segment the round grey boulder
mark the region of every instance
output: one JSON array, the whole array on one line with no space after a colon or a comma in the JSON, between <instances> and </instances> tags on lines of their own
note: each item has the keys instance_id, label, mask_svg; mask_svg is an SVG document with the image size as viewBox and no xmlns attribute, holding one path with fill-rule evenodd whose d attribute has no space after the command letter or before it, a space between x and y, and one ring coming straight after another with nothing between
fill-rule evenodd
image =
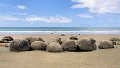
<instances>
[{"instance_id":1,"label":"round grey boulder","mask_svg":"<svg viewBox=\"0 0 120 68\"><path fill-rule=\"evenodd\" d=\"M114 48L114 45L109 41L101 41L98 46L99 49L107 49Z\"/></svg>"},{"instance_id":2,"label":"round grey boulder","mask_svg":"<svg viewBox=\"0 0 120 68\"><path fill-rule=\"evenodd\" d=\"M68 39L73 40L77 40L79 39L75 36L72 36Z\"/></svg>"},{"instance_id":3,"label":"round grey boulder","mask_svg":"<svg viewBox=\"0 0 120 68\"><path fill-rule=\"evenodd\" d=\"M10 45L9 50L12 51L28 51L30 48L29 42L26 40L13 40L13 41Z\"/></svg>"},{"instance_id":4,"label":"round grey boulder","mask_svg":"<svg viewBox=\"0 0 120 68\"><path fill-rule=\"evenodd\" d=\"M51 52L62 52L63 50L62 46L58 43L54 42L52 42L47 46L46 51Z\"/></svg>"},{"instance_id":5,"label":"round grey boulder","mask_svg":"<svg viewBox=\"0 0 120 68\"><path fill-rule=\"evenodd\" d=\"M83 39L78 42L79 51L90 51L98 49L97 48L96 44L94 43L97 42L93 39Z\"/></svg>"},{"instance_id":6,"label":"round grey boulder","mask_svg":"<svg viewBox=\"0 0 120 68\"><path fill-rule=\"evenodd\" d=\"M77 47L79 46L77 46L75 41L72 41L68 40L70 41L65 41L60 45L62 46L64 51L77 51Z\"/></svg>"},{"instance_id":7,"label":"round grey boulder","mask_svg":"<svg viewBox=\"0 0 120 68\"><path fill-rule=\"evenodd\" d=\"M41 41L45 42L41 37L37 38L28 37L24 38L29 41L31 43L35 41Z\"/></svg>"},{"instance_id":8,"label":"round grey boulder","mask_svg":"<svg viewBox=\"0 0 120 68\"><path fill-rule=\"evenodd\" d=\"M1 39L4 41L13 41L14 39L10 36L6 36Z\"/></svg>"},{"instance_id":9,"label":"round grey boulder","mask_svg":"<svg viewBox=\"0 0 120 68\"><path fill-rule=\"evenodd\" d=\"M111 38L110 41L120 41L120 39L118 38Z\"/></svg>"},{"instance_id":10,"label":"round grey boulder","mask_svg":"<svg viewBox=\"0 0 120 68\"><path fill-rule=\"evenodd\" d=\"M46 50L47 44L45 42L39 41L36 41L32 42L30 46L32 50Z\"/></svg>"},{"instance_id":11,"label":"round grey boulder","mask_svg":"<svg viewBox=\"0 0 120 68\"><path fill-rule=\"evenodd\" d=\"M61 38L55 38L57 39L53 40L61 45L63 42Z\"/></svg>"}]
</instances>

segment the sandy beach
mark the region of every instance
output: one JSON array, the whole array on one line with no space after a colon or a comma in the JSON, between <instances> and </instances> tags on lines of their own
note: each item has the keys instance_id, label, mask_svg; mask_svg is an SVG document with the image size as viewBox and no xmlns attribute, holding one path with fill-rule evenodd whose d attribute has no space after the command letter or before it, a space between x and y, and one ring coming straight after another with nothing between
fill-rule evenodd
<instances>
[{"instance_id":1,"label":"sandy beach","mask_svg":"<svg viewBox=\"0 0 120 68\"><path fill-rule=\"evenodd\" d=\"M99 49L94 51L88 52L67 52L67 51L59 53L52 53L44 51L33 51L17 52L11 52L10 53L9 48L5 47L0 47L0 68L120 68L120 53L119 55L120 50L120 46L118 46L112 49ZM97 44L101 41L104 40L109 40L109 39L114 37L115 38L120 38L120 35L77 35L79 34L73 35L67 35L63 36L56 34L37 35L7 35L3 34L5 35L0 35L0 39L4 37L5 36L11 36L15 39L24 39L26 37L33 37L38 38L36 37L41 37L47 42L49 42L53 40L58 37L59 37L65 40L69 39L70 36L75 36L79 38L79 40L85 38L93 38L95 39Z\"/></svg>"}]
</instances>

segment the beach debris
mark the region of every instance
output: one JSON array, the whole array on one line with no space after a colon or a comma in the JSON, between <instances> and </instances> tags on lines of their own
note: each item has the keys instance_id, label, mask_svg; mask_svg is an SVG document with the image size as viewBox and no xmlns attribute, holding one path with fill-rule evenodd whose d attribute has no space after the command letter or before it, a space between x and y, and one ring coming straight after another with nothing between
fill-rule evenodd
<instances>
[{"instance_id":1,"label":"beach debris","mask_svg":"<svg viewBox=\"0 0 120 68\"><path fill-rule=\"evenodd\" d=\"M95 43L96 41L94 39L90 38L91 39L83 39L78 42L79 51L92 51L97 49L97 47Z\"/></svg>"},{"instance_id":2,"label":"beach debris","mask_svg":"<svg viewBox=\"0 0 120 68\"><path fill-rule=\"evenodd\" d=\"M49 44L46 49L46 51L51 52L62 52L63 50L62 46L58 43L56 42L53 42L49 43Z\"/></svg>"},{"instance_id":3,"label":"beach debris","mask_svg":"<svg viewBox=\"0 0 120 68\"><path fill-rule=\"evenodd\" d=\"M47 44L45 42L41 41L36 41L32 42L30 46L32 50L46 50Z\"/></svg>"},{"instance_id":4,"label":"beach debris","mask_svg":"<svg viewBox=\"0 0 120 68\"><path fill-rule=\"evenodd\" d=\"M79 39L75 36L72 36L68 39L73 40L77 40Z\"/></svg>"},{"instance_id":5,"label":"beach debris","mask_svg":"<svg viewBox=\"0 0 120 68\"><path fill-rule=\"evenodd\" d=\"M17 39L19 40L13 40L13 41L10 45L9 50L12 51L28 51L30 48L29 42L26 40L21 40Z\"/></svg>"},{"instance_id":6,"label":"beach debris","mask_svg":"<svg viewBox=\"0 0 120 68\"><path fill-rule=\"evenodd\" d=\"M5 42L12 41L15 40L10 36L6 36L1 39Z\"/></svg>"},{"instance_id":7,"label":"beach debris","mask_svg":"<svg viewBox=\"0 0 120 68\"><path fill-rule=\"evenodd\" d=\"M99 49L107 49L114 48L114 45L110 42L112 41L101 41L98 46Z\"/></svg>"},{"instance_id":8,"label":"beach debris","mask_svg":"<svg viewBox=\"0 0 120 68\"><path fill-rule=\"evenodd\" d=\"M64 41L61 45L62 46L64 51L77 51L77 47L78 47L75 41L67 40L68 41Z\"/></svg>"}]
</instances>

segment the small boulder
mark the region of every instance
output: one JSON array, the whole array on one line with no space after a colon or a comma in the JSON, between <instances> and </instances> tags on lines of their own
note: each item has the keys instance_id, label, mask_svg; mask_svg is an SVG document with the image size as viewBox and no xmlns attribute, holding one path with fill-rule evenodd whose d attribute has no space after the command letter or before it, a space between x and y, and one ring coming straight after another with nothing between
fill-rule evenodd
<instances>
[{"instance_id":1,"label":"small boulder","mask_svg":"<svg viewBox=\"0 0 120 68\"><path fill-rule=\"evenodd\" d=\"M120 41L120 39L118 38L111 38L110 41Z\"/></svg>"},{"instance_id":2,"label":"small boulder","mask_svg":"<svg viewBox=\"0 0 120 68\"><path fill-rule=\"evenodd\" d=\"M29 43L32 39L32 37L26 37L25 39L29 41Z\"/></svg>"},{"instance_id":3,"label":"small boulder","mask_svg":"<svg viewBox=\"0 0 120 68\"><path fill-rule=\"evenodd\" d=\"M93 39L83 39L78 42L78 46L80 51L92 51L97 49L97 47L95 43L96 41Z\"/></svg>"},{"instance_id":4,"label":"small boulder","mask_svg":"<svg viewBox=\"0 0 120 68\"><path fill-rule=\"evenodd\" d=\"M32 42L30 47L31 47L32 50L46 50L47 44L45 42L39 41L35 41L33 42Z\"/></svg>"},{"instance_id":5,"label":"small boulder","mask_svg":"<svg viewBox=\"0 0 120 68\"><path fill-rule=\"evenodd\" d=\"M61 38L56 38L55 41L56 42L60 44L60 46L63 42Z\"/></svg>"},{"instance_id":6,"label":"small boulder","mask_svg":"<svg viewBox=\"0 0 120 68\"><path fill-rule=\"evenodd\" d=\"M77 51L77 46L75 41L65 41L60 45L62 46L64 51Z\"/></svg>"},{"instance_id":7,"label":"small boulder","mask_svg":"<svg viewBox=\"0 0 120 68\"><path fill-rule=\"evenodd\" d=\"M10 45L9 50L12 51L28 51L30 48L29 42L26 40L13 40L13 41Z\"/></svg>"},{"instance_id":8,"label":"small boulder","mask_svg":"<svg viewBox=\"0 0 120 68\"><path fill-rule=\"evenodd\" d=\"M45 42L42 38L38 38L26 37L25 39L29 41L31 43L35 41L41 41Z\"/></svg>"},{"instance_id":9,"label":"small boulder","mask_svg":"<svg viewBox=\"0 0 120 68\"><path fill-rule=\"evenodd\" d=\"M79 39L75 36L72 36L68 39L73 40L77 40Z\"/></svg>"},{"instance_id":10,"label":"small boulder","mask_svg":"<svg viewBox=\"0 0 120 68\"><path fill-rule=\"evenodd\" d=\"M62 46L58 43L54 42L52 42L47 46L46 51L51 52L62 52L63 50Z\"/></svg>"},{"instance_id":11,"label":"small boulder","mask_svg":"<svg viewBox=\"0 0 120 68\"><path fill-rule=\"evenodd\" d=\"M101 41L98 46L99 49L107 49L114 48L114 45L109 41Z\"/></svg>"},{"instance_id":12,"label":"small boulder","mask_svg":"<svg viewBox=\"0 0 120 68\"><path fill-rule=\"evenodd\" d=\"M1 39L4 41L13 41L13 38L10 36L6 36Z\"/></svg>"},{"instance_id":13,"label":"small boulder","mask_svg":"<svg viewBox=\"0 0 120 68\"><path fill-rule=\"evenodd\" d=\"M61 34L61 36L65 36L65 34Z\"/></svg>"},{"instance_id":14,"label":"small boulder","mask_svg":"<svg viewBox=\"0 0 120 68\"><path fill-rule=\"evenodd\" d=\"M0 40L0 43L4 43L4 41L2 40Z\"/></svg>"}]
</instances>

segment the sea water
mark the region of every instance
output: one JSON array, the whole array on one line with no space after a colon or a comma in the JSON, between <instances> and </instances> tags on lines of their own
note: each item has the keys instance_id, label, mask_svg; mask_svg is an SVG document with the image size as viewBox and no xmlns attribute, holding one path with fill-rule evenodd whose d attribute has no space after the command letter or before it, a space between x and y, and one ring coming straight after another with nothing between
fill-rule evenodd
<instances>
[{"instance_id":1,"label":"sea water","mask_svg":"<svg viewBox=\"0 0 120 68\"><path fill-rule=\"evenodd\" d=\"M52 34L50 33L57 34L120 34L120 27L0 27L0 34Z\"/></svg>"}]
</instances>

